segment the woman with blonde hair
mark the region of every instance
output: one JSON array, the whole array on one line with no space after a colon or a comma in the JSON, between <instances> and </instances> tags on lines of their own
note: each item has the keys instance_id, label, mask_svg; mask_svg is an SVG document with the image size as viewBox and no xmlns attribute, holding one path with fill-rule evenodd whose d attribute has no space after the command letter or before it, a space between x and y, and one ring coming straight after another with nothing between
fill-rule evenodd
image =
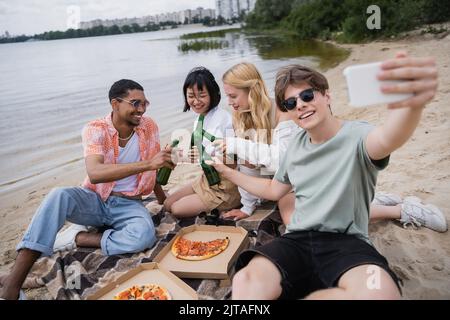
<instances>
[{"instance_id":1,"label":"woman with blonde hair","mask_svg":"<svg viewBox=\"0 0 450 320\"><path fill-rule=\"evenodd\" d=\"M274 111L275 110L273 102L270 98L265 84L259 72L253 64L247 63L241 63L234 66L223 75L223 80L225 91L230 99L236 98L236 103L231 105L236 112L233 113L233 125L237 136L245 138L246 133L252 132L257 134L250 139L270 144L271 134ZM243 98L242 104L239 104L239 98Z\"/></svg>"},{"instance_id":2,"label":"woman with blonde hair","mask_svg":"<svg viewBox=\"0 0 450 320\"><path fill-rule=\"evenodd\" d=\"M276 146L280 140L285 141L289 140L281 137L289 137L297 127L293 121L289 121L289 114L281 112L270 97L266 86L257 68L251 63L244 62L236 65L226 71L222 78L225 92L228 98L229 104L233 109L233 126L237 138L226 138L228 153L237 155L240 160L239 171L251 176L271 176L275 170L271 170L273 159L266 161L268 156L276 157L280 152L269 152L264 156L257 155L259 146ZM261 199L249 193L243 189L239 188L242 208L232 210L223 214L223 218L232 218L236 220L251 216ZM279 204L282 217L285 210L292 210L287 206L291 203L288 199L292 195L288 195L285 199L281 199ZM241 152L236 151L237 147L241 147ZM214 143L219 146L221 141Z\"/></svg>"}]
</instances>

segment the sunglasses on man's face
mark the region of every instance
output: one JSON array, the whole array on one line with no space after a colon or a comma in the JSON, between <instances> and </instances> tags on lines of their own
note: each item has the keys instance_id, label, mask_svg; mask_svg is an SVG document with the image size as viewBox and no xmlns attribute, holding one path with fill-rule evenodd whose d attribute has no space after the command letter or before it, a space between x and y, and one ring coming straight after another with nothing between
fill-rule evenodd
<instances>
[{"instance_id":1,"label":"sunglasses on man's face","mask_svg":"<svg viewBox=\"0 0 450 320\"><path fill-rule=\"evenodd\" d=\"M134 99L130 101L122 98L116 98L117 100L125 102L130 104L136 109L138 109L141 105L143 108L147 108L148 107L150 103L148 100L142 101L138 99Z\"/></svg>"},{"instance_id":2,"label":"sunglasses on man's face","mask_svg":"<svg viewBox=\"0 0 450 320\"><path fill-rule=\"evenodd\" d=\"M313 100L314 98L314 89L310 88L299 93L297 96L289 98L283 101L283 103L282 103L286 110L292 110L297 107L297 100L299 96L301 100L305 102L309 102Z\"/></svg>"}]
</instances>

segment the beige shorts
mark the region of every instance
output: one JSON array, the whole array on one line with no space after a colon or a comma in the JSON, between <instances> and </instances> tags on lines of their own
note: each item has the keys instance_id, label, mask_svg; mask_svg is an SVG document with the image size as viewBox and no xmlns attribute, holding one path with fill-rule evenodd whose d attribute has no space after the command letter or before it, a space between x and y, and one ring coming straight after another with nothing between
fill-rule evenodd
<instances>
[{"instance_id":1,"label":"beige shorts","mask_svg":"<svg viewBox=\"0 0 450 320\"><path fill-rule=\"evenodd\" d=\"M192 187L194 191L200 198L205 205L208 211L210 211L214 209L218 209L220 211L230 210L236 208L240 206L240 194L236 185L229 181L221 177L221 181L218 185L210 186L209 185L205 175L203 173L198 179L193 182Z\"/></svg>"}]
</instances>

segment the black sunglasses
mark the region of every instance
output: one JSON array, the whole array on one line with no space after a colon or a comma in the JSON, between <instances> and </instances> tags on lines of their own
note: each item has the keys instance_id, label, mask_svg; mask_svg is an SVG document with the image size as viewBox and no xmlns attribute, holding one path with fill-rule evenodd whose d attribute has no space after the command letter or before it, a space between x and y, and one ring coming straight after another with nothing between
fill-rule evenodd
<instances>
[{"instance_id":1,"label":"black sunglasses","mask_svg":"<svg viewBox=\"0 0 450 320\"><path fill-rule=\"evenodd\" d=\"M150 104L148 100L145 100L143 103L142 101L138 99L129 101L125 99L121 98L115 98L118 100L123 101L130 104L131 105L135 108L139 108L139 106L142 106L143 108L147 108L149 105Z\"/></svg>"},{"instance_id":2,"label":"black sunglasses","mask_svg":"<svg viewBox=\"0 0 450 320\"><path fill-rule=\"evenodd\" d=\"M287 99L282 102L283 107L287 110L293 110L297 105L297 97L300 97L301 100L305 102L309 102L313 100L314 98L314 89L310 88L303 91L298 94L297 96L293 97Z\"/></svg>"}]
</instances>

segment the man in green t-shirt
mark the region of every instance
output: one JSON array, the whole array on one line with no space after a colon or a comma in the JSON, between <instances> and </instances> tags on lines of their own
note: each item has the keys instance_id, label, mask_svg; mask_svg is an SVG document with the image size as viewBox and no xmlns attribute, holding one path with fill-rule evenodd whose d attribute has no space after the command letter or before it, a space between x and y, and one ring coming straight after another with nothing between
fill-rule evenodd
<instances>
[{"instance_id":1,"label":"man in green t-shirt","mask_svg":"<svg viewBox=\"0 0 450 320\"><path fill-rule=\"evenodd\" d=\"M374 195L378 171L387 167L390 154L404 144L412 135L419 122L424 106L433 99L437 89L437 69L432 58L410 58L404 53L399 53L395 59L384 62L379 76L379 80L411 80L406 82L382 86L382 91L386 93L414 93L412 98L388 105L389 115L382 126L374 127L365 122L344 121L334 117L330 111L330 97L327 79L315 70L299 65L292 65L281 69L277 75L275 90L278 107L294 114L298 125L304 129L293 138L273 180L246 176L221 164L217 158L214 167L226 178L253 194L269 200L277 200L293 190L296 196L295 211L284 235L263 246L243 252L238 259L233 284L233 299L274 299L278 298L343 299L400 299L400 289L397 278L385 259L371 244L368 235L369 207Z\"/></svg>"}]
</instances>

